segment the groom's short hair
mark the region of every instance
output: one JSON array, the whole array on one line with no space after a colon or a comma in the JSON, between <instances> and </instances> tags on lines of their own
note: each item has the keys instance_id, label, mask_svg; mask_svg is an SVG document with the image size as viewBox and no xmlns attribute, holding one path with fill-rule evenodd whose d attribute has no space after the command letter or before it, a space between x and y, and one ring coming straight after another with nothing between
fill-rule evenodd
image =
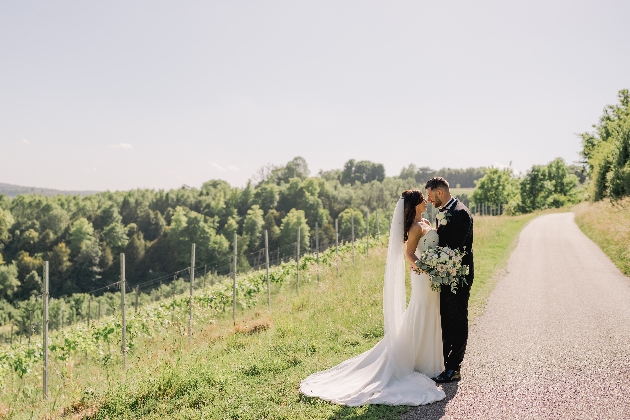
<instances>
[{"instance_id":1,"label":"groom's short hair","mask_svg":"<svg viewBox=\"0 0 630 420\"><path fill-rule=\"evenodd\" d=\"M448 193L450 191L450 187L448 181L442 177L434 177L427 181L425 185L425 189L432 189L430 190L440 189L444 190Z\"/></svg>"}]
</instances>

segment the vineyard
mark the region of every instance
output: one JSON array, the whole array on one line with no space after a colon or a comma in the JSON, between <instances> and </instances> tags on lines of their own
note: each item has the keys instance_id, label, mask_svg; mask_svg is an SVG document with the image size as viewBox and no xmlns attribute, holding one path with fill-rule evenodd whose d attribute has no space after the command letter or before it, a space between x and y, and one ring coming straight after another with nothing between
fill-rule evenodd
<instances>
[{"instance_id":1,"label":"vineyard","mask_svg":"<svg viewBox=\"0 0 630 420\"><path fill-rule=\"evenodd\" d=\"M75 369L74 375L80 374L81 365L91 365L109 372L113 367L122 365L122 319L120 309L113 314L91 322L79 323L54 331L49 336L49 369L53 395L63 393L64 379L70 374L69 369ZM154 303L137 307L135 312L127 315L126 324L126 356L131 360L141 352L149 352L144 344L156 337L168 336L186 339L190 297L184 293L190 284L180 279L172 287L181 293ZM1 400L10 405L17 399L35 402L42 400L42 376L43 348L41 340L0 347L0 390ZM272 267L269 271L270 294L295 296L298 268L300 284L316 281L321 270L333 267L355 254L365 254L369 248L376 247L380 241L371 237L368 244L365 240L353 243L347 242L340 244L338 248L332 247L318 254L306 254L300 257L298 267L294 259ZM233 288L232 279L226 276L215 276L209 273L196 277L195 282L199 287L193 295L193 334L220 321L229 319L233 302ZM267 270L254 270L238 277L236 284L236 306L240 312L258 305L266 306L267 290Z\"/></svg>"}]
</instances>

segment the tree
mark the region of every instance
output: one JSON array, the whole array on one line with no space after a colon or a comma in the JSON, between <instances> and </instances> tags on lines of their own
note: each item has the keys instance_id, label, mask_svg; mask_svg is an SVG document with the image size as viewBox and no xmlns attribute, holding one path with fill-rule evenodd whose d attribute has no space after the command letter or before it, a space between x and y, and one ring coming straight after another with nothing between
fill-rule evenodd
<instances>
[{"instance_id":1,"label":"tree","mask_svg":"<svg viewBox=\"0 0 630 420\"><path fill-rule=\"evenodd\" d=\"M104 228L113 224L122 224L122 217L120 214L118 206L115 203L111 202L105 205L100 211L98 215L95 220L94 225L95 229L99 230L103 230Z\"/></svg>"},{"instance_id":2,"label":"tree","mask_svg":"<svg viewBox=\"0 0 630 420\"><path fill-rule=\"evenodd\" d=\"M525 175L520 184L520 190L522 210L526 212L530 212L536 210L546 208L547 200L552 193L552 188L548 179L547 167L543 165L534 165L530 171Z\"/></svg>"},{"instance_id":3,"label":"tree","mask_svg":"<svg viewBox=\"0 0 630 420\"><path fill-rule=\"evenodd\" d=\"M33 271L41 270L43 263L42 257L38 255L32 256L26 251L20 251L17 256L15 263L18 270L18 274L21 279L25 279L27 275Z\"/></svg>"},{"instance_id":4,"label":"tree","mask_svg":"<svg viewBox=\"0 0 630 420\"><path fill-rule=\"evenodd\" d=\"M176 253L176 260L180 266L188 266L190 262L190 255L192 242L196 244L196 254L197 260L201 264L211 263L215 264L221 260L225 260L228 256L229 252L229 242L224 236L217 234L215 230L204 221L204 216L198 213L191 211L186 212L183 207L177 207L171 223L168 239L172 243Z\"/></svg>"},{"instance_id":5,"label":"tree","mask_svg":"<svg viewBox=\"0 0 630 420\"><path fill-rule=\"evenodd\" d=\"M119 222L113 222L104 229L102 235L106 245L115 253L121 252L127 245L129 241L127 234L127 229Z\"/></svg>"},{"instance_id":6,"label":"tree","mask_svg":"<svg viewBox=\"0 0 630 420\"><path fill-rule=\"evenodd\" d=\"M56 203L48 203L41 209L43 216L40 224L42 231L49 230L56 236L61 235L68 226L70 221L69 214Z\"/></svg>"},{"instance_id":7,"label":"tree","mask_svg":"<svg viewBox=\"0 0 630 420\"><path fill-rule=\"evenodd\" d=\"M20 282L18 278L18 272L17 268L13 263L8 265L0 265L0 298L10 299L18 289L20 285Z\"/></svg>"},{"instance_id":8,"label":"tree","mask_svg":"<svg viewBox=\"0 0 630 420\"><path fill-rule=\"evenodd\" d=\"M279 196L279 188L275 184L267 183L257 188L254 197L254 202L259 206L262 211L266 213L270 210L275 208L278 202Z\"/></svg>"},{"instance_id":9,"label":"tree","mask_svg":"<svg viewBox=\"0 0 630 420\"><path fill-rule=\"evenodd\" d=\"M471 197L472 201L478 204L484 203L499 204L508 204L517 198L518 192L518 181L514 176L511 169L506 169L490 168L483 177L476 182L476 187Z\"/></svg>"},{"instance_id":10,"label":"tree","mask_svg":"<svg viewBox=\"0 0 630 420\"><path fill-rule=\"evenodd\" d=\"M21 298L26 299L32 296L38 295L43 292L42 285L42 281L37 271L33 270L26 276L22 284L21 289Z\"/></svg>"},{"instance_id":11,"label":"tree","mask_svg":"<svg viewBox=\"0 0 630 420\"><path fill-rule=\"evenodd\" d=\"M153 211L148 209L143 212L138 221L137 225L144 235L144 238L149 241L152 241L163 235L166 229L166 222L159 210Z\"/></svg>"},{"instance_id":12,"label":"tree","mask_svg":"<svg viewBox=\"0 0 630 420\"><path fill-rule=\"evenodd\" d=\"M302 180L306 179L310 173L306 160L303 158L298 156L289 162L284 166L266 165L259 169L255 177L259 187L266 183L273 183L277 185L289 182L290 179L294 178L298 178Z\"/></svg>"},{"instance_id":13,"label":"tree","mask_svg":"<svg viewBox=\"0 0 630 420\"><path fill-rule=\"evenodd\" d=\"M66 284L72 271L72 264L70 261L70 256L71 252L68 246L63 241L53 247L49 253L50 287L51 296L59 296L65 288L69 290L73 288Z\"/></svg>"},{"instance_id":14,"label":"tree","mask_svg":"<svg viewBox=\"0 0 630 420\"><path fill-rule=\"evenodd\" d=\"M547 198L547 207L558 208L568 203L575 202L577 198L576 194L577 190L578 180L576 175L571 173L562 158L558 158L547 165L547 177L550 182L551 192L550 197Z\"/></svg>"},{"instance_id":15,"label":"tree","mask_svg":"<svg viewBox=\"0 0 630 420\"><path fill-rule=\"evenodd\" d=\"M263 210L260 209L258 205L253 205L248 211L243 222L243 245L249 249L255 249L260 244L261 236L264 227Z\"/></svg>"},{"instance_id":16,"label":"tree","mask_svg":"<svg viewBox=\"0 0 630 420\"><path fill-rule=\"evenodd\" d=\"M96 282L100 277L101 270L100 266L101 252L99 244L94 237L83 241L81 243L79 251L74 263L73 276L76 280L75 287L79 290L73 290L73 292L80 290L85 292L97 286Z\"/></svg>"},{"instance_id":17,"label":"tree","mask_svg":"<svg viewBox=\"0 0 630 420\"><path fill-rule=\"evenodd\" d=\"M357 161L351 159L346 162L340 180L341 184L353 184L357 182L364 184L373 181L382 182L385 177L385 170L383 165L368 161Z\"/></svg>"},{"instance_id":18,"label":"tree","mask_svg":"<svg viewBox=\"0 0 630 420\"><path fill-rule=\"evenodd\" d=\"M414 181L417 173L418 175L418 172L419 168L414 164L410 164L406 167L403 167L400 173L399 178L404 179L414 179Z\"/></svg>"},{"instance_id":19,"label":"tree","mask_svg":"<svg viewBox=\"0 0 630 420\"><path fill-rule=\"evenodd\" d=\"M310 242L310 230L306 222L304 211L300 210L292 209L283 219L280 227L279 238L278 237L279 246L284 249L286 253L290 252L290 248L297 242L297 237L298 225L300 228L300 245L302 250L308 249Z\"/></svg>"},{"instance_id":20,"label":"tree","mask_svg":"<svg viewBox=\"0 0 630 420\"><path fill-rule=\"evenodd\" d=\"M8 209L4 209L0 208L0 250L2 249L3 245L7 244L11 238L9 230L14 224L14 219L11 213Z\"/></svg>"},{"instance_id":21,"label":"tree","mask_svg":"<svg viewBox=\"0 0 630 420\"><path fill-rule=\"evenodd\" d=\"M70 248L73 253L77 254L80 252L83 242L95 239L94 238L94 229L92 224L85 218L80 218L73 223L71 227L69 242Z\"/></svg>"},{"instance_id":22,"label":"tree","mask_svg":"<svg viewBox=\"0 0 630 420\"><path fill-rule=\"evenodd\" d=\"M606 105L598 124L593 126L596 130L592 133L581 133L582 149L581 153L589 169L589 173L592 180L591 189L591 198L596 201L608 196L616 198L630 194L630 92L626 88L618 93L619 105Z\"/></svg>"},{"instance_id":23,"label":"tree","mask_svg":"<svg viewBox=\"0 0 630 420\"><path fill-rule=\"evenodd\" d=\"M365 214L358 209L348 208L339 214L339 234L340 240L344 240L347 241L351 239L352 235L352 215L354 215L354 228L355 238L365 236L366 229Z\"/></svg>"}]
</instances>

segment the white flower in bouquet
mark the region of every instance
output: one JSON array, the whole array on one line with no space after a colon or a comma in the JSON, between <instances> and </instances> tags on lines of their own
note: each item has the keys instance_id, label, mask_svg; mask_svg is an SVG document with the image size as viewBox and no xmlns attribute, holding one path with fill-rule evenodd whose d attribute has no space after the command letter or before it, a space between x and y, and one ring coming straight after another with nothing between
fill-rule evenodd
<instances>
[{"instance_id":1,"label":"white flower in bouquet","mask_svg":"<svg viewBox=\"0 0 630 420\"><path fill-rule=\"evenodd\" d=\"M461 264L465 252L457 249L453 250L448 247L437 247L430 249L423 253L420 259L416 261L417 271L419 273L425 272L430 278L432 291L440 291L442 286L450 286L451 292L456 293L457 286L461 284L466 284L465 276L469 273L469 267Z\"/></svg>"}]
</instances>

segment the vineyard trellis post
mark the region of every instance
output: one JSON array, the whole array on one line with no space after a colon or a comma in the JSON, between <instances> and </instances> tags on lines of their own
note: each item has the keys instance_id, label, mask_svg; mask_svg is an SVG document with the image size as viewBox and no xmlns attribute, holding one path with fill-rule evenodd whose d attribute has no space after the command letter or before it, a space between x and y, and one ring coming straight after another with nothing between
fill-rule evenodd
<instances>
[{"instance_id":1,"label":"vineyard trellis post","mask_svg":"<svg viewBox=\"0 0 630 420\"><path fill-rule=\"evenodd\" d=\"M44 268L43 279L44 283L43 304L43 310L44 314L43 321L43 392L43 398L48 399L48 338L49 316L49 262L44 260Z\"/></svg>"},{"instance_id":2,"label":"vineyard trellis post","mask_svg":"<svg viewBox=\"0 0 630 420\"><path fill-rule=\"evenodd\" d=\"M299 294L299 269L300 249L300 226L298 226L297 232L296 253L296 294Z\"/></svg>"},{"instance_id":3,"label":"vineyard trellis post","mask_svg":"<svg viewBox=\"0 0 630 420\"><path fill-rule=\"evenodd\" d=\"M87 325L88 329L90 328L91 314L91 305L92 297L91 294L88 300L88 304L87 319Z\"/></svg>"},{"instance_id":4,"label":"vineyard trellis post","mask_svg":"<svg viewBox=\"0 0 630 420\"><path fill-rule=\"evenodd\" d=\"M126 335L126 295L125 293L126 289L125 266L125 254L121 252L120 257L121 281L120 279L121 299L122 323L122 333L121 346L123 361L123 370L126 370L126 358L127 354Z\"/></svg>"},{"instance_id":5,"label":"vineyard trellis post","mask_svg":"<svg viewBox=\"0 0 630 420\"><path fill-rule=\"evenodd\" d=\"M265 254L266 270L267 292L268 307L270 308L270 278L269 257L268 236L268 230L265 230Z\"/></svg>"},{"instance_id":6,"label":"vineyard trellis post","mask_svg":"<svg viewBox=\"0 0 630 420\"><path fill-rule=\"evenodd\" d=\"M379 225L378 212L378 208L374 211L376 211L376 225L377 235L377 239L380 243L380 232Z\"/></svg>"},{"instance_id":7,"label":"vineyard trellis post","mask_svg":"<svg viewBox=\"0 0 630 420\"><path fill-rule=\"evenodd\" d=\"M355 260L355 241L354 222L354 210L351 214L351 236L352 250L352 254L353 264Z\"/></svg>"},{"instance_id":8,"label":"vineyard trellis post","mask_svg":"<svg viewBox=\"0 0 630 420\"><path fill-rule=\"evenodd\" d=\"M233 263L234 261L233 268L233 322L235 326L236 299L236 284L237 262L237 234L235 231L234 236L234 248Z\"/></svg>"},{"instance_id":9,"label":"vineyard trellis post","mask_svg":"<svg viewBox=\"0 0 630 420\"><path fill-rule=\"evenodd\" d=\"M97 318L100 322L101 312L101 302L99 299L98 304L98 318Z\"/></svg>"},{"instance_id":10,"label":"vineyard trellis post","mask_svg":"<svg viewBox=\"0 0 630 420\"><path fill-rule=\"evenodd\" d=\"M138 284L135 288L135 313L137 313L139 308L139 286Z\"/></svg>"},{"instance_id":11,"label":"vineyard trellis post","mask_svg":"<svg viewBox=\"0 0 630 420\"><path fill-rule=\"evenodd\" d=\"M193 243L191 249L191 255L190 278L190 287L189 310L188 334L189 342L192 337L192 327L193 305L193 296L194 280L195 258L195 243Z\"/></svg>"},{"instance_id":12,"label":"vineyard trellis post","mask_svg":"<svg viewBox=\"0 0 630 420\"><path fill-rule=\"evenodd\" d=\"M368 209L366 216L366 256L370 255L369 254L369 211Z\"/></svg>"},{"instance_id":13,"label":"vineyard trellis post","mask_svg":"<svg viewBox=\"0 0 630 420\"><path fill-rule=\"evenodd\" d=\"M319 277L319 235L318 222L315 223L316 235L316 255L317 275L317 280L319 283L320 278Z\"/></svg>"},{"instance_id":14,"label":"vineyard trellis post","mask_svg":"<svg viewBox=\"0 0 630 420\"><path fill-rule=\"evenodd\" d=\"M32 321L32 311L29 311L29 328L28 343L29 350L30 348L31 337L33 332Z\"/></svg>"},{"instance_id":15,"label":"vineyard trellis post","mask_svg":"<svg viewBox=\"0 0 630 420\"><path fill-rule=\"evenodd\" d=\"M335 220L335 245L336 265L337 277L339 277L339 256L338 252L339 244L338 221L338 218L336 219Z\"/></svg>"}]
</instances>

